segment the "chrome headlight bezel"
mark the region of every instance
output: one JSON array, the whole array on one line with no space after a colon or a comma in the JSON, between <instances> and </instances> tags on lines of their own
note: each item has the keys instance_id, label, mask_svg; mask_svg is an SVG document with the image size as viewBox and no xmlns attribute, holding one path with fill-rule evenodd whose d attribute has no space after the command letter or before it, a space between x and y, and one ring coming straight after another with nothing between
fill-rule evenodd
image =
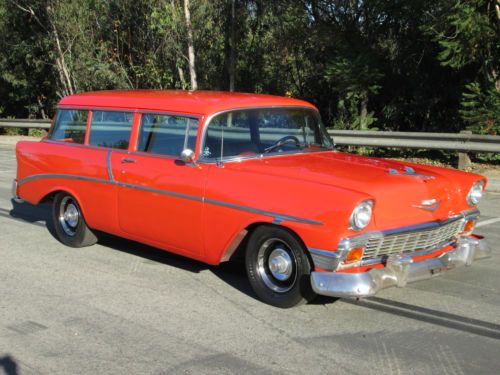
<instances>
[{"instance_id":1,"label":"chrome headlight bezel","mask_svg":"<svg viewBox=\"0 0 500 375\"><path fill-rule=\"evenodd\" d=\"M361 202L354 208L351 214L349 221L350 229L357 231L359 231L367 227L371 221L372 216L373 212L373 207L374 201L370 199Z\"/></svg>"},{"instance_id":2,"label":"chrome headlight bezel","mask_svg":"<svg viewBox=\"0 0 500 375\"><path fill-rule=\"evenodd\" d=\"M484 189L484 180L481 180L474 183L468 193L466 199L468 204L472 207L477 205L480 201L483 195Z\"/></svg>"}]
</instances>

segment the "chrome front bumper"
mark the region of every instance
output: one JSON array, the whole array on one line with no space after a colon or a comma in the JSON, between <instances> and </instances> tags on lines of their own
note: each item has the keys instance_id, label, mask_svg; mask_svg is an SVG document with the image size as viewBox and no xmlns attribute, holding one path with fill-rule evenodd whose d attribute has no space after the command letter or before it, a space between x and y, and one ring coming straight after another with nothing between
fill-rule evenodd
<instances>
[{"instance_id":1,"label":"chrome front bumper","mask_svg":"<svg viewBox=\"0 0 500 375\"><path fill-rule=\"evenodd\" d=\"M432 278L452 269L464 266L470 266L475 259L488 257L490 252L485 241L478 236L470 236L460 240L454 249L437 257L415 262L410 257L402 255L388 260L385 268L374 268L367 272L353 273L323 272L311 272L311 278L312 288L317 294L336 297L365 297L375 295L379 290L394 286L403 287L408 283Z\"/></svg>"}]
</instances>

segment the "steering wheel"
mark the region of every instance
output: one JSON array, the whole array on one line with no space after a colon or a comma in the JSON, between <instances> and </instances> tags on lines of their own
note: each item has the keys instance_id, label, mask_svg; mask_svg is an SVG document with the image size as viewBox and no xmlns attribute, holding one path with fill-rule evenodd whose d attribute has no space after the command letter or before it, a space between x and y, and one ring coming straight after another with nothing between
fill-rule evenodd
<instances>
[{"instance_id":1,"label":"steering wheel","mask_svg":"<svg viewBox=\"0 0 500 375\"><path fill-rule=\"evenodd\" d=\"M293 142L296 146L300 147L300 142L298 138L292 135L288 135L283 137L270 146L265 149L264 148L264 153L267 153L271 151L284 145L285 144Z\"/></svg>"}]
</instances>

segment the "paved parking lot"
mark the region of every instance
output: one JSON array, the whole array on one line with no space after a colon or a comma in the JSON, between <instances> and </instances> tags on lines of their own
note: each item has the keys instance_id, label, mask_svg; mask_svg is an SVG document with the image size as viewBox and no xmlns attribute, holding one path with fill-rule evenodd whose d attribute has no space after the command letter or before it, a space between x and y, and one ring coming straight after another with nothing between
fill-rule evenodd
<instances>
[{"instance_id":1,"label":"paved parking lot","mask_svg":"<svg viewBox=\"0 0 500 375\"><path fill-rule=\"evenodd\" d=\"M289 310L276 309L257 301L246 280L243 267L237 264L212 267L133 242L109 237L92 247L80 249L67 248L54 239L45 224L50 208L15 204L10 199L10 184L15 175L15 158L13 147L0 147L0 370L10 374L144 373L159 374L307 373L402 374L500 374L500 220L500 194L488 194L480 207L484 215L476 233L486 235L494 252L491 258L433 280L413 284L404 289L393 288L381 292L377 297L359 301L321 298L312 304Z\"/></svg>"}]
</instances>

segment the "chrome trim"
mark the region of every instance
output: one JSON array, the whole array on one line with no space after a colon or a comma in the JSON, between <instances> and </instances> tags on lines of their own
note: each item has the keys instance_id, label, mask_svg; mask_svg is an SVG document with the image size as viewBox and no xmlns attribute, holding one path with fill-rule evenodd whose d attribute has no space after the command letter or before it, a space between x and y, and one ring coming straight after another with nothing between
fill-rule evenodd
<instances>
[{"instance_id":1,"label":"chrome trim","mask_svg":"<svg viewBox=\"0 0 500 375\"><path fill-rule=\"evenodd\" d=\"M107 167L108 175L109 180L113 182L115 181L112 170L111 163L111 155L112 151L110 149L107 153L106 158L106 163Z\"/></svg>"},{"instance_id":2,"label":"chrome trim","mask_svg":"<svg viewBox=\"0 0 500 375\"><path fill-rule=\"evenodd\" d=\"M185 194L167 190L132 184L121 182L114 180L109 180L91 177L67 174L39 174L26 177L18 181L18 185L21 185L31 181L46 178L61 178L81 180L115 185L128 188L137 189L160 194L212 204L239 210L272 217L273 220L288 221L292 221L300 223L315 225L323 225L323 223L319 221L292 216L270 211L230 203L203 197Z\"/></svg>"},{"instance_id":3,"label":"chrome trim","mask_svg":"<svg viewBox=\"0 0 500 375\"><path fill-rule=\"evenodd\" d=\"M413 257L421 256L430 254L446 247L454 245L458 242L455 238L454 240L446 241L430 248L416 251L410 253L406 253L406 255ZM361 266L366 266L376 264L384 263L387 256L379 256L368 259L361 260Z\"/></svg>"},{"instance_id":4,"label":"chrome trim","mask_svg":"<svg viewBox=\"0 0 500 375\"><path fill-rule=\"evenodd\" d=\"M11 195L13 200L17 203L21 203L25 202L17 195L18 182L15 178L12 182L11 191Z\"/></svg>"},{"instance_id":5,"label":"chrome trim","mask_svg":"<svg viewBox=\"0 0 500 375\"><path fill-rule=\"evenodd\" d=\"M431 204L425 204L426 201L424 201L423 200L422 205L413 205L413 207L421 209L428 211L433 212L441 205L442 201L435 202ZM435 201L435 200L436 199L432 200Z\"/></svg>"},{"instance_id":6,"label":"chrome trim","mask_svg":"<svg viewBox=\"0 0 500 375\"><path fill-rule=\"evenodd\" d=\"M479 218L480 211L476 209L471 210L466 210L459 214L442 221L434 221L408 226L390 229L382 231L374 231L368 232L352 237L341 239L337 247L337 251L343 251L347 252L351 249L357 247L364 247L368 241L380 238L387 236L404 234L442 227L459 220L463 220L463 226L467 220ZM411 252L411 256L417 256L431 253L446 246L452 245L456 242L456 238L447 240L437 245L424 249ZM387 256L383 255L381 256L377 256L362 260L361 265L368 265L382 263Z\"/></svg>"},{"instance_id":7,"label":"chrome trim","mask_svg":"<svg viewBox=\"0 0 500 375\"><path fill-rule=\"evenodd\" d=\"M344 260L348 253L348 250L342 250L332 251L324 250L313 248L308 248L315 268L320 268L329 271L333 271L337 269L339 264Z\"/></svg>"},{"instance_id":8,"label":"chrome trim","mask_svg":"<svg viewBox=\"0 0 500 375\"><path fill-rule=\"evenodd\" d=\"M253 213L260 214L273 217L275 221L277 219L283 221L288 220L286 221L291 221L308 224L317 225L323 225L323 223L319 221L307 219L302 218L278 213L270 211L263 210L251 207L234 204L216 200L209 198L205 198L205 202L212 204L226 207L245 211Z\"/></svg>"},{"instance_id":9,"label":"chrome trim","mask_svg":"<svg viewBox=\"0 0 500 375\"><path fill-rule=\"evenodd\" d=\"M114 182L117 186L146 191L149 192L154 193L171 196L195 201L204 202L204 200L202 197L191 195L170 191L166 190L153 188L145 186L138 185L120 182Z\"/></svg>"},{"instance_id":10,"label":"chrome trim","mask_svg":"<svg viewBox=\"0 0 500 375\"><path fill-rule=\"evenodd\" d=\"M229 261L234 253L241 243L247 234L249 232L245 229L244 229L236 235L236 236L226 249L220 260L220 262L222 262Z\"/></svg>"},{"instance_id":11,"label":"chrome trim","mask_svg":"<svg viewBox=\"0 0 500 375\"><path fill-rule=\"evenodd\" d=\"M415 171L412 167L408 166L404 166L404 171L405 172L401 173L396 169L390 167L388 173L392 175L404 176L408 176L415 177L423 179L434 179L435 177L433 176L425 175L417 173Z\"/></svg>"},{"instance_id":12,"label":"chrome trim","mask_svg":"<svg viewBox=\"0 0 500 375\"><path fill-rule=\"evenodd\" d=\"M83 106L72 106L58 105L56 110L77 110L98 111L121 112L134 113L138 113L167 115L192 118L197 119L203 118L203 115L187 113L183 112L178 112L155 110L131 109L116 107Z\"/></svg>"},{"instance_id":13,"label":"chrome trim","mask_svg":"<svg viewBox=\"0 0 500 375\"><path fill-rule=\"evenodd\" d=\"M385 268L375 268L367 272L353 273L323 272L311 272L311 278L312 289L318 294L335 297L363 297L372 296L382 289L395 286L402 287L409 283L432 278L452 269L471 265L474 260L488 257L491 253L484 239L471 236L460 239L455 249L445 253L438 257L415 262L409 257L403 256L396 256L390 259Z\"/></svg>"},{"instance_id":14,"label":"chrome trim","mask_svg":"<svg viewBox=\"0 0 500 375\"><path fill-rule=\"evenodd\" d=\"M223 157L222 160L218 157L216 159L218 160L212 160L215 158L203 158L202 156L207 130L210 123L214 117L219 115L225 113L243 110L263 109L288 108L306 109L313 111L321 123L321 117L316 109L312 107L307 106L293 105L288 106L286 105L277 105L275 106L272 105L268 106L253 106L233 108L225 110L210 114L206 119L204 123L198 147L198 162L206 164L213 164L217 163L221 161L229 161ZM265 156L262 154L258 154L249 156L241 157L227 157L233 159L241 159L239 160L261 158ZM280 153L271 153L264 155L267 156L281 155L284 153ZM332 142L332 148L334 145L334 143L327 131L326 135ZM321 151L331 151L331 149L326 150ZM320 150L315 152L321 152Z\"/></svg>"},{"instance_id":15,"label":"chrome trim","mask_svg":"<svg viewBox=\"0 0 500 375\"><path fill-rule=\"evenodd\" d=\"M109 184L114 184L115 182L109 180L91 177L77 175L67 174L38 174L36 175L32 175L24 178L18 181L18 186L22 185L28 182L40 179L49 178L54 178L71 179L88 181Z\"/></svg>"},{"instance_id":16,"label":"chrome trim","mask_svg":"<svg viewBox=\"0 0 500 375\"><path fill-rule=\"evenodd\" d=\"M122 153L126 154L135 155L145 156L158 158L172 160L177 160L179 156L172 155L168 155L152 153L139 151L130 151L126 149L121 149L108 147L91 145L83 144L79 144L71 143L59 140L45 139L40 142L52 143L69 147L89 148L89 149L105 151L111 151L117 153Z\"/></svg>"}]
</instances>

